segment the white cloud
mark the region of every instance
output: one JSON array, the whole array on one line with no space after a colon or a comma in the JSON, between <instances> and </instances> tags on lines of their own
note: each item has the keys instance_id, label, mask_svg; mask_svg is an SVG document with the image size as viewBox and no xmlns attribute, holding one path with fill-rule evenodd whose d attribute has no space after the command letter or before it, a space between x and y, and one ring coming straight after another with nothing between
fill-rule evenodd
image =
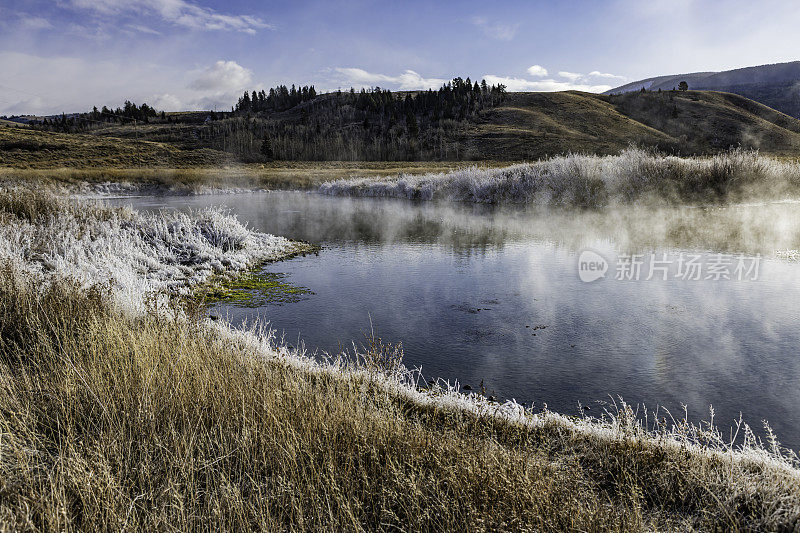
<instances>
[{"instance_id":1,"label":"white cloud","mask_svg":"<svg viewBox=\"0 0 800 533\"><path fill-rule=\"evenodd\" d=\"M13 86L0 88L0 114L54 114L87 111L94 105L117 107L127 98L139 104L144 102L166 111L201 109L229 109L244 88L261 89L259 85L253 84L251 72L234 61L219 61L205 69L189 71L166 68L162 65L145 62L98 61L76 56L62 56L44 57L31 54L0 51L0 68Z\"/></svg>"},{"instance_id":2,"label":"white cloud","mask_svg":"<svg viewBox=\"0 0 800 533\"><path fill-rule=\"evenodd\" d=\"M252 71L231 60L227 61L220 60L203 70L190 72L194 77L187 87L195 92L187 96L182 102L184 108L203 109L226 108L235 102L244 90L259 89L252 81Z\"/></svg>"},{"instance_id":3,"label":"white cloud","mask_svg":"<svg viewBox=\"0 0 800 533\"><path fill-rule=\"evenodd\" d=\"M21 16L19 22L19 26L24 29L29 30L33 30L52 29L53 27L49 20L42 17L37 17Z\"/></svg>"},{"instance_id":4,"label":"white cloud","mask_svg":"<svg viewBox=\"0 0 800 533\"><path fill-rule=\"evenodd\" d=\"M143 62L139 64L125 64L115 61L94 61L80 57L60 56L44 57L31 54L4 51L0 53L0 69L9 80L13 80L14 92L5 93L0 105L0 114L24 113L47 114L67 113L88 110L94 105L119 106L126 98L141 103L152 98L151 88L159 82L163 85L169 85L171 80L164 75L163 69Z\"/></svg>"},{"instance_id":5,"label":"white cloud","mask_svg":"<svg viewBox=\"0 0 800 533\"><path fill-rule=\"evenodd\" d=\"M505 85L508 91L514 92L537 91L546 92L576 90L597 93L607 91L613 87L608 85L581 83L574 83L570 81L564 81L551 79L531 80L520 78L487 74L484 78L488 84L493 85L501 84Z\"/></svg>"},{"instance_id":6,"label":"white cloud","mask_svg":"<svg viewBox=\"0 0 800 533\"><path fill-rule=\"evenodd\" d=\"M558 76L569 80L573 82L574 82L581 78L583 76L579 73L575 73L566 71L559 71Z\"/></svg>"},{"instance_id":7,"label":"white cloud","mask_svg":"<svg viewBox=\"0 0 800 533\"><path fill-rule=\"evenodd\" d=\"M341 79L345 84L349 84L355 87L369 87L377 85L393 85L400 90L420 90L432 88L438 88L448 80L436 78L425 78L413 70L406 70L401 74L394 76L376 73L371 73L359 68L335 68L334 70L341 75Z\"/></svg>"},{"instance_id":8,"label":"white cloud","mask_svg":"<svg viewBox=\"0 0 800 533\"><path fill-rule=\"evenodd\" d=\"M156 110L175 111L185 110L187 109L184 105L182 100L176 95L165 93L166 94L156 95L151 104Z\"/></svg>"},{"instance_id":9,"label":"white cloud","mask_svg":"<svg viewBox=\"0 0 800 533\"><path fill-rule=\"evenodd\" d=\"M220 60L213 65L201 71L197 77L190 83L189 87L196 90L205 91L225 92L242 90L248 87L252 82L252 72L248 69L243 67L234 61L226 61Z\"/></svg>"},{"instance_id":10,"label":"white cloud","mask_svg":"<svg viewBox=\"0 0 800 533\"><path fill-rule=\"evenodd\" d=\"M155 30L151 28L141 25L134 24L130 24L126 26L126 27L141 33L144 33L154 35L161 35L161 32Z\"/></svg>"},{"instance_id":11,"label":"white cloud","mask_svg":"<svg viewBox=\"0 0 800 533\"><path fill-rule=\"evenodd\" d=\"M601 78L621 80L627 80L626 76L621 76L608 73L604 73L597 71L592 71L586 76L592 78Z\"/></svg>"},{"instance_id":12,"label":"white cloud","mask_svg":"<svg viewBox=\"0 0 800 533\"><path fill-rule=\"evenodd\" d=\"M271 25L256 17L249 15L227 15L219 13L209 8L198 6L186 0L71 0L71 4L77 8L89 10L105 15L119 15L125 13L138 15L143 12L158 16L164 21L171 24L199 30L215 30L238 31L254 35L259 29L272 28Z\"/></svg>"},{"instance_id":13,"label":"white cloud","mask_svg":"<svg viewBox=\"0 0 800 533\"><path fill-rule=\"evenodd\" d=\"M478 16L472 18L472 24L479 28L485 35L496 40L509 41L515 37L519 26L518 24L510 25L489 22L486 18Z\"/></svg>"},{"instance_id":14,"label":"white cloud","mask_svg":"<svg viewBox=\"0 0 800 533\"><path fill-rule=\"evenodd\" d=\"M539 77L543 77L548 75L547 69L540 65L533 65L527 69L528 74L532 76Z\"/></svg>"},{"instance_id":15,"label":"white cloud","mask_svg":"<svg viewBox=\"0 0 800 533\"><path fill-rule=\"evenodd\" d=\"M60 28L67 35L83 38L91 39L97 41L105 41L110 39L111 35L106 26L100 25L95 25L87 26L76 23L69 23Z\"/></svg>"},{"instance_id":16,"label":"white cloud","mask_svg":"<svg viewBox=\"0 0 800 533\"><path fill-rule=\"evenodd\" d=\"M484 76L488 83L502 83L507 86L509 91L554 91L577 90L589 92L603 92L614 88L608 83L612 80L617 83L627 80L626 77L598 71L593 71L586 75L567 71L559 71L558 76L564 79L544 79L532 80L514 77L491 75ZM543 78L548 72L537 64L527 69L529 75Z\"/></svg>"}]
</instances>

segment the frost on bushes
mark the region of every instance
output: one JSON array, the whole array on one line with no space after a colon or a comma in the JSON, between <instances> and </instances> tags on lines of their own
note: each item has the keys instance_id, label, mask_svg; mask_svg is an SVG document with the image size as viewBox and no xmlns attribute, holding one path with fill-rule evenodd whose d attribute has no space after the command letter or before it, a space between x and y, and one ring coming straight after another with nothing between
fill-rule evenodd
<instances>
[{"instance_id":1,"label":"frost on bushes","mask_svg":"<svg viewBox=\"0 0 800 533\"><path fill-rule=\"evenodd\" d=\"M245 269L265 260L280 258L296 246L287 239L250 231L233 216L219 209L210 208L190 213L166 212L143 214L126 209L112 209L85 202L77 203L49 197L52 206L47 213L41 213L33 220L0 210L4 222L0 226L0 260L10 261L27 273L45 280L52 277L72 278L85 286L110 282L119 302L134 309L142 310L146 298L157 293L186 294L191 286L202 282L215 272ZM13 191L0 194L11 195L33 195L28 191Z\"/></svg>"},{"instance_id":2,"label":"frost on bushes","mask_svg":"<svg viewBox=\"0 0 800 533\"><path fill-rule=\"evenodd\" d=\"M732 199L749 194L776 196L796 191L800 181L800 164L761 156L757 152L737 149L707 158L684 158L660 155L648 150L629 148L616 156L568 155L528 164L521 164L495 169L468 168L444 173L432 173L416 176L403 174L395 178L367 178L340 180L323 184L319 191L330 195L388 197L422 200L436 199L483 203L528 203L573 206L599 206L647 200L675 202Z\"/></svg>"}]
</instances>

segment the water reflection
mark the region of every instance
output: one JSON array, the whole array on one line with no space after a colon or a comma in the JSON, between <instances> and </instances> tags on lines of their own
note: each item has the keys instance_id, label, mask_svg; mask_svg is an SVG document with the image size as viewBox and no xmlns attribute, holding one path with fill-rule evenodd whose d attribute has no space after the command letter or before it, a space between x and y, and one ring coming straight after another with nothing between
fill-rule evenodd
<instances>
[{"instance_id":1,"label":"water reflection","mask_svg":"<svg viewBox=\"0 0 800 533\"><path fill-rule=\"evenodd\" d=\"M800 248L799 206L792 203L729 207L569 211L528 209L506 210L483 206L419 204L390 200L334 198L302 193L271 193L253 195L146 198L120 201L142 208L180 208L226 204L243 220L260 230L324 245L321 254L269 265L266 271L287 274L287 281L315 292L307 300L279 306L266 305L256 310L224 305L213 310L237 324L258 317L270 321L292 344L302 339L309 347L330 351L359 338L372 321L383 339L403 341L407 366L422 367L425 374L476 385L481 381L500 396L574 414L577 401L587 404L619 394L629 401L663 405L678 413L683 402L700 418L713 403L719 423L728 424L742 412L750 423L768 419L786 444L800 448L800 426L793 411L800 402L800 334L798 309L800 265L776 258L775 251ZM621 255L635 253L676 256L682 252L763 255L759 276L756 281L659 279L615 280L612 269L606 279L584 284L577 276L577 254L587 245L614 261Z\"/></svg>"}]
</instances>

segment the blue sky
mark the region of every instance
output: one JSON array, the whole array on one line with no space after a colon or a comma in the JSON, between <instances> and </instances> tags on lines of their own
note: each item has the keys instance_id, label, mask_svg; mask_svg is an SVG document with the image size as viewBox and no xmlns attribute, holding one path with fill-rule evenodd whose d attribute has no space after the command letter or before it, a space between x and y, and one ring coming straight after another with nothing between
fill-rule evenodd
<instances>
[{"instance_id":1,"label":"blue sky","mask_svg":"<svg viewBox=\"0 0 800 533\"><path fill-rule=\"evenodd\" d=\"M239 0L0 0L0 114L84 111L94 105L118 106L126 98L150 103L160 109L229 108L242 90L268 87L281 83L314 84L321 90L378 85L390 89L432 88L455 76L505 83L512 90L578 90L599 91L648 76L705 70L718 70L800 59L800 9L796 1L609 0L420 2L334 1L301 0L289 2Z\"/></svg>"}]
</instances>

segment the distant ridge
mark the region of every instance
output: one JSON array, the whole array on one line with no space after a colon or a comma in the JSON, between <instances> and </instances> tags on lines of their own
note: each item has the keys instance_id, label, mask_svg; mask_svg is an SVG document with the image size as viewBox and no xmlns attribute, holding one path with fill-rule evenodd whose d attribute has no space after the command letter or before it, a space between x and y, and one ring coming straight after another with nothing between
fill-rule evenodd
<instances>
[{"instance_id":1,"label":"distant ridge","mask_svg":"<svg viewBox=\"0 0 800 533\"><path fill-rule=\"evenodd\" d=\"M800 118L800 61L748 67L718 72L700 72L652 77L623 85L608 91L604 94L618 94L642 90L670 90L677 87L681 81L686 81L691 89L704 90L713 90L738 94L766 105L789 115Z\"/></svg>"}]
</instances>

